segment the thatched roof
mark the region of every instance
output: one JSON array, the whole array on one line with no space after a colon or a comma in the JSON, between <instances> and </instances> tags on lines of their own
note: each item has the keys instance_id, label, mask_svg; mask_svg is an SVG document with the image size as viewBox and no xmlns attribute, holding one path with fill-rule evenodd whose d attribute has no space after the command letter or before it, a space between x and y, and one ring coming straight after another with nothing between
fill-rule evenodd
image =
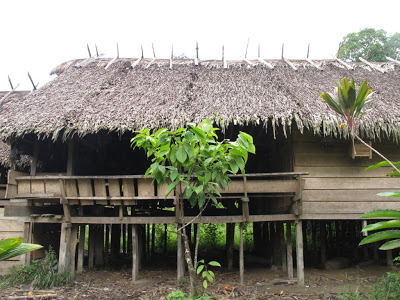
<instances>
[{"instance_id":1,"label":"thatched roof","mask_svg":"<svg viewBox=\"0 0 400 300\"><path fill-rule=\"evenodd\" d=\"M6 102L0 106L0 136L4 139L29 133L56 138L61 135L64 139L75 134L82 136L102 130L124 132L148 127L153 128L163 127L176 128L188 122L199 122L207 116L217 120L216 114L228 124L272 124L273 129L284 124L285 130L289 130L294 123L301 131L305 127L319 134L337 134L341 121L320 98L320 92L333 91L336 82L345 76L354 77L358 84L367 79L375 94L366 114L360 124L361 133L370 137L379 137L384 133L398 139L400 130L400 95L398 91L400 83L400 68L392 63L377 63L379 67L385 70L384 74L372 69L364 63L350 63L355 69L349 70L334 60L315 61L324 71L317 69L306 61L292 61L298 70L294 70L282 60L267 61L274 66L272 70L256 60L252 61L255 65L251 67L246 61L228 61L228 68L224 69L222 61L202 61L196 67L192 60L175 60L170 70L169 60L157 60L146 69L151 60L145 59L133 68L134 59L118 59L105 71L105 67L111 59L98 59L83 67L78 67L84 60L70 61L59 66L51 72L59 76L38 90L33 91L21 99Z\"/></svg>"},{"instance_id":2,"label":"thatched roof","mask_svg":"<svg viewBox=\"0 0 400 300\"><path fill-rule=\"evenodd\" d=\"M0 112L2 106L6 103L19 101L31 92L27 91L0 91ZM0 165L9 169L10 165L10 155L11 147L4 142L0 140ZM19 167L24 167L30 165L30 161L31 157L26 155L22 155L20 160L16 162Z\"/></svg>"}]
</instances>

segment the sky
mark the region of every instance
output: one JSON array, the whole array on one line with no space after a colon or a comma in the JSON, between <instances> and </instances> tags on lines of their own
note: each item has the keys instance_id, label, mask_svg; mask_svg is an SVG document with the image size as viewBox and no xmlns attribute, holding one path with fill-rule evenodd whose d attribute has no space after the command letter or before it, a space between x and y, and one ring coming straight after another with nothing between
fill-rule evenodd
<instances>
[{"instance_id":1,"label":"sky","mask_svg":"<svg viewBox=\"0 0 400 300\"><path fill-rule=\"evenodd\" d=\"M0 5L0 33L1 37L0 58L0 91L9 90L8 75L11 79L14 87L19 84L18 90L28 90L33 89L26 72L30 72L34 82L42 86L55 77L48 74L55 67L65 61L88 57L87 43L93 55L97 44L99 52L110 59L116 56L118 43L120 57L138 58L141 54L141 44L146 58L153 58L152 46L153 42L157 58L170 58L172 44L174 49L174 55L184 54L189 57L194 57L196 41L199 43L199 59L222 59L222 44L225 50L225 56L228 60L243 59L249 39L247 58L252 59L258 57L258 44L260 44L261 57L265 59L279 59L284 44L284 56L289 59L301 59L306 57L308 44L310 44L310 59L329 59L336 54L339 44L345 35L366 28L384 29L390 35L400 31L400 1L342 0L265 1L205 0L200 1L184 0L109 1L73 0L1 0Z\"/></svg>"}]
</instances>

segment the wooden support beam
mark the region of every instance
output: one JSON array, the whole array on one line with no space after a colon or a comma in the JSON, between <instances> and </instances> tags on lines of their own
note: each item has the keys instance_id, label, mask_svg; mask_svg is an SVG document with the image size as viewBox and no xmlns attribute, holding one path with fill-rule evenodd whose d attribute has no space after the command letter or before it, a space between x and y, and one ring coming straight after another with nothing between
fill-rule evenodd
<instances>
[{"instance_id":1,"label":"wooden support beam","mask_svg":"<svg viewBox=\"0 0 400 300\"><path fill-rule=\"evenodd\" d=\"M139 276L139 264L140 259L139 254L139 237L138 226L140 225L132 225L132 281L134 282L138 280Z\"/></svg>"},{"instance_id":2,"label":"wooden support beam","mask_svg":"<svg viewBox=\"0 0 400 300\"><path fill-rule=\"evenodd\" d=\"M58 272L60 273L64 272L68 272L68 271L70 267L69 265L70 261L69 245L71 244L71 224L67 223L62 223L61 227L60 246L59 251L59 255Z\"/></svg>"},{"instance_id":3,"label":"wooden support beam","mask_svg":"<svg viewBox=\"0 0 400 300\"><path fill-rule=\"evenodd\" d=\"M8 80L12 91L14 88L12 82L9 75L8 76Z\"/></svg>"},{"instance_id":4,"label":"wooden support beam","mask_svg":"<svg viewBox=\"0 0 400 300\"><path fill-rule=\"evenodd\" d=\"M71 216L70 210L71 208L69 204L68 206L68 201L65 197L65 191L64 180L60 179L59 178L60 194L60 203L61 203L63 207L64 217L65 222L70 222Z\"/></svg>"},{"instance_id":5,"label":"wooden support beam","mask_svg":"<svg viewBox=\"0 0 400 300\"><path fill-rule=\"evenodd\" d=\"M243 228L243 223L242 221L239 225L240 231L240 240L239 259L239 263L240 281L240 285L243 285L244 283L244 253Z\"/></svg>"},{"instance_id":6,"label":"wooden support beam","mask_svg":"<svg viewBox=\"0 0 400 300\"><path fill-rule=\"evenodd\" d=\"M95 61L96 59L101 57L105 54L100 54L100 55L92 57L86 59L80 63L74 66L75 67L79 68L80 67L84 67Z\"/></svg>"},{"instance_id":7,"label":"wooden support beam","mask_svg":"<svg viewBox=\"0 0 400 300\"><path fill-rule=\"evenodd\" d=\"M155 56L152 60L153 61L149 61L151 62L144 68L147 69L156 61L156 57Z\"/></svg>"},{"instance_id":8,"label":"wooden support beam","mask_svg":"<svg viewBox=\"0 0 400 300\"><path fill-rule=\"evenodd\" d=\"M90 59L92 57L90 49L88 44L87 43L87 48L89 56Z\"/></svg>"},{"instance_id":9,"label":"wooden support beam","mask_svg":"<svg viewBox=\"0 0 400 300\"><path fill-rule=\"evenodd\" d=\"M37 165L39 153L39 141L36 139L35 138L32 160L30 171L30 176L34 176L36 175Z\"/></svg>"},{"instance_id":10,"label":"wooden support beam","mask_svg":"<svg viewBox=\"0 0 400 300\"><path fill-rule=\"evenodd\" d=\"M86 225L80 225L79 228L79 236L78 253L77 272L78 274L83 272L84 255L85 245L85 239L86 229Z\"/></svg>"},{"instance_id":11,"label":"wooden support beam","mask_svg":"<svg viewBox=\"0 0 400 300\"><path fill-rule=\"evenodd\" d=\"M76 254L76 247L78 240L78 235L77 237L78 229L78 225L72 225L70 229L70 235L71 235L69 239L68 250L69 257L67 258L69 259L68 264L69 268L67 270L68 273L72 275L70 279L74 278L76 271L75 263L76 259L75 260Z\"/></svg>"},{"instance_id":12,"label":"wooden support beam","mask_svg":"<svg viewBox=\"0 0 400 300\"><path fill-rule=\"evenodd\" d=\"M95 225L95 266L104 266L104 259L103 255L104 249L104 225Z\"/></svg>"},{"instance_id":13,"label":"wooden support beam","mask_svg":"<svg viewBox=\"0 0 400 300\"><path fill-rule=\"evenodd\" d=\"M369 66L373 69L382 73L386 73L384 72L386 71L376 66L371 63L360 57L359 56L359 60L363 62Z\"/></svg>"},{"instance_id":14,"label":"wooden support beam","mask_svg":"<svg viewBox=\"0 0 400 300\"><path fill-rule=\"evenodd\" d=\"M251 66L255 66L257 65L249 60L250 59L244 58L244 61L250 65Z\"/></svg>"},{"instance_id":15,"label":"wooden support beam","mask_svg":"<svg viewBox=\"0 0 400 300\"><path fill-rule=\"evenodd\" d=\"M293 271L293 254L292 241L291 222L287 222L286 225L286 242L287 264L288 279L293 279L294 276Z\"/></svg>"},{"instance_id":16,"label":"wooden support beam","mask_svg":"<svg viewBox=\"0 0 400 300\"><path fill-rule=\"evenodd\" d=\"M400 65L400 61L397 60L390 57L386 57L386 59L399 65Z\"/></svg>"},{"instance_id":17,"label":"wooden support beam","mask_svg":"<svg viewBox=\"0 0 400 300\"><path fill-rule=\"evenodd\" d=\"M349 70L353 70L353 67L346 63L340 59L334 56L332 57L338 62L344 66Z\"/></svg>"},{"instance_id":18,"label":"wooden support beam","mask_svg":"<svg viewBox=\"0 0 400 300\"><path fill-rule=\"evenodd\" d=\"M181 234L178 234L177 237L177 280L178 282L184 278L185 266L184 254L183 237ZM179 225L178 228L179 230L181 227L181 225Z\"/></svg>"},{"instance_id":19,"label":"wooden support beam","mask_svg":"<svg viewBox=\"0 0 400 300\"><path fill-rule=\"evenodd\" d=\"M303 236L302 223L302 219L301 221L300 219L296 221L296 246L297 266L297 279L298 285L303 286L305 282L304 281L304 266L303 245Z\"/></svg>"},{"instance_id":20,"label":"wooden support beam","mask_svg":"<svg viewBox=\"0 0 400 300\"><path fill-rule=\"evenodd\" d=\"M246 176L243 176L243 188L244 196L245 197L241 198L242 202L242 209L243 217L243 221L248 222L249 220L249 200L247 190L248 192L248 187L247 180Z\"/></svg>"}]
</instances>

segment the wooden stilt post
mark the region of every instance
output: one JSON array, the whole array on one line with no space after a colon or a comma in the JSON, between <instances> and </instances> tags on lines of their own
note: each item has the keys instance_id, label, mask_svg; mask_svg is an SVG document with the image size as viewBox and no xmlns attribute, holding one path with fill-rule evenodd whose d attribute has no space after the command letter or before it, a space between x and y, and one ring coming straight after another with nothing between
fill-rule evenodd
<instances>
[{"instance_id":1,"label":"wooden stilt post","mask_svg":"<svg viewBox=\"0 0 400 300\"><path fill-rule=\"evenodd\" d=\"M326 223L323 221L321 221L320 224L320 244L321 250L320 248L321 254L321 264L324 268L325 267L326 261Z\"/></svg>"},{"instance_id":2,"label":"wooden stilt post","mask_svg":"<svg viewBox=\"0 0 400 300\"><path fill-rule=\"evenodd\" d=\"M122 236L122 253L126 254L127 252L127 246L126 241L127 243L127 238L126 234L127 226L126 224L122 224L121 228Z\"/></svg>"},{"instance_id":3,"label":"wooden stilt post","mask_svg":"<svg viewBox=\"0 0 400 300\"><path fill-rule=\"evenodd\" d=\"M235 223L227 223L226 226L226 231L227 255L227 259L228 271L232 271L233 267L233 259L234 241Z\"/></svg>"},{"instance_id":4,"label":"wooden stilt post","mask_svg":"<svg viewBox=\"0 0 400 300\"><path fill-rule=\"evenodd\" d=\"M128 225L127 226L127 253L131 253L132 251L132 225L130 224ZM139 230L137 230L138 232L139 234Z\"/></svg>"},{"instance_id":5,"label":"wooden stilt post","mask_svg":"<svg viewBox=\"0 0 400 300\"><path fill-rule=\"evenodd\" d=\"M103 266L104 264L103 252L104 250L104 225L95 225L95 265L98 266Z\"/></svg>"},{"instance_id":6,"label":"wooden stilt post","mask_svg":"<svg viewBox=\"0 0 400 300\"><path fill-rule=\"evenodd\" d=\"M284 225L283 222L279 222L277 223L278 229L279 239L280 243L281 257L281 263L282 271L288 270L287 269L287 257L285 241Z\"/></svg>"},{"instance_id":7,"label":"wooden stilt post","mask_svg":"<svg viewBox=\"0 0 400 300\"><path fill-rule=\"evenodd\" d=\"M83 272L84 254L85 246L85 242L86 226L84 225L80 225L79 232L79 236L78 253L77 272L78 274Z\"/></svg>"},{"instance_id":8,"label":"wooden stilt post","mask_svg":"<svg viewBox=\"0 0 400 300\"><path fill-rule=\"evenodd\" d=\"M393 266L393 259L392 250L387 250L386 252L386 256L387 266L391 266L389 267Z\"/></svg>"},{"instance_id":9,"label":"wooden stilt post","mask_svg":"<svg viewBox=\"0 0 400 300\"><path fill-rule=\"evenodd\" d=\"M286 237L287 245L286 243L287 261L287 267L288 277L289 279L293 279L294 275L293 274L293 254L292 241L291 224L292 223L288 222L286 224Z\"/></svg>"},{"instance_id":10,"label":"wooden stilt post","mask_svg":"<svg viewBox=\"0 0 400 300\"><path fill-rule=\"evenodd\" d=\"M89 269L93 269L94 265L94 259L95 241L95 231L94 226L96 225L89 225L89 236L88 255L88 267Z\"/></svg>"},{"instance_id":11,"label":"wooden stilt post","mask_svg":"<svg viewBox=\"0 0 400 300\"><path fill-rule=\"evenodd\" d=\"M239 262L240 280L240 284L243 285L244 283L244 254L243 235L243 222L241 222L240 225L240 245Z\"/></svg>"},{"instance_id":12,"label":"wooden stilt post","mask_svg":"<svg viewBox=\"0 0 400 300\"><path fill-rule=\"evenodd\" d=\"M151 253L153 257L155 253L155 227L156 229L155 224L152 225L151 240Z\"/></svg>"},{"instance_id":13,"label":"wooden stilt post","mask_svg":"<svg viewBox=\"0 0 400 300\"><path fill-rule=\"evenodd\" d=\"M68 247L68 265L68 269L67 269L70 275L70 279L74 278L76 271L75 265L76 249L77 244L78 240L78 225L71 225L71 228L69 229L70 233L70 235Z\"/></svg>"},{"instance_id":14,"label":"wooden stilt post","mask_svg":"<svg viewBox=\"0 0 400 300\"><path fill-rule=\"evenodd\" d=\"M106 224L105 227L105 241L104 256L105 264L108 265L109 263L109 258L110 240L110 236L111 226L110 224Z\"/></svg>"},{"instance_id":15,"label":"wooden stilt post","mask_svg":"<svg viewBox=\"0 0 400 300\"><path fill-rule=\"evenodd\" d=\"M167 252L167 247L168 235L167 228L168 224L164 224L164 251L163 251L165 255Z\"/></svg>"},{"instance_id":16,"label":"wooden stilt post","mask_svg":"<svg viewBox=\"0 0 400 300\"><path fill-rule=\"evenodd\" d=\"M120 247L121 229L121 225L119 224L112 224L112 227L111 232L112 230L111 237L111 256L114 258L118 257L120 254Z\"/></svg>"},{"instance_id":17,"label":"wooden stilt post","mask_svg":"<svg viewBox=\"0 0 400 300\"><path fill-rule=\"evenodd\" d=\"M24 243L32 243L33 228L33 224L30 222L25 222L24 225L24 234L23 232ZM26 252L28 253L24 254L24 258L22 260L26 266L31 264L31 252Z\"/></svg>"},{"instance_id":18,"label":"wooden stilt post","mask_svg":"<svg viewBox=\"0 0 400 300\"><path fill-rule=\"evenodd\" d=\"M297 275L298 285L304 285L304 267L303 246L303 237L302 220L297 220L296 223L296 243L297 263Z\"/></svg>"},{"instance_id":19,"label":"wooden stilt post","mask_svg":"<svg viewBox=\"0 0 400 300\"><path fill-rule=\"evenodd\" d=\"M183 238L181 234L178 234L177 237L177 278L178 282L184 277L185 267L184 263L183 247ZM182 227L179 224L178 229Z\"/></svg>"},{"instance_id":20,"label":"wooden stilt post","mask_svg":"<svg viewBox=\"0 0 400 300\"><path fill-rule=\"evenodd\" d=\"M132 278L133 282L137 281L139 276L139 264L140 259L139 254L139 240L138 225L134 224L136 225L132 225Z\"/></svg>"},{"instance_id":21,"label":"wooden stilt post","mask_svg":"<svg viewBox=\"0 0 400 300\"><path fill-rule=\"evenodd\" d=\"M71 224L69 223L62 223L61 226L60 246L59 253L59 260L58 271L59 273L63 272L67 272L69 268L69 247L71 236Z\"/></svg>"},{"instance_id":22,"label":"wooden stilt post","mask_svg":"<svg viewBox=\"0 0 400 300\"><path fill-rule=\"evenodd\" d=\"M151 252L149 251L151 250L150 247L151 244L149 243L151 242L150 239L150 224L146 224L146 260L150 261Z\"/></svg>"},{"instance_id":23,"label":"wooden stilt post","mask_svg":"<svg viewBox=\"0 0 400 300\"><path fill-rule=\"evenodd\" d=\"M35 138L32 160L30 171L30 176L34 176L36 175L37 165L39 153L39 141L36 139Z\"/></svg>"}]
</instances>

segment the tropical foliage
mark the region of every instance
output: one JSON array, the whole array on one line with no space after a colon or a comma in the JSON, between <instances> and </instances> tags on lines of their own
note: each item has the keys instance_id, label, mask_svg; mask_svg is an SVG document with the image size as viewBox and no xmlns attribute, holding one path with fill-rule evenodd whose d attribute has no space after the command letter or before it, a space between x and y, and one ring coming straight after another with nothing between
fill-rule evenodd
<instances>
[{"instance_id":1,"label":"tropical foliage","mask_svg":"<svg viewBox=\"0 0 400 300\"><path fill-rule=\"evenodd\" d=\"M197 268L197 275L201 275L203 283L203 286L206 290L208 286L208 283L213 283L215 278L215 273L211 270L208 268L212 266L217 267L221 267L220 263L216 261L211 261L206 264L204 260L201 260L197 263L199 264Z\"/></svg>"},{"instance_id":2,"label":"tropical foliage","mask_svg":"<svg viewBox=\"0 0 400 300\"><path fill-rule=\"evenodd\" d=\"M219 129L214 127L210 119L206 119L197 125L191 124L184 128L180 128L175 131L170 131L164 128L160 129L153 133L148 129L141 130L131 141L131 146L135 148L141 148L145 150L148 157L152 157L152 162L145 175L151 175L158 185L168 184L166 191L167 195L174 191L177 198L180 213L179 218L182 225L181 233L184 239L185 251L185 257L189 271L192 293L195 293L195 266L193 265L189 243L185 230L184 201L188 201L191 206L199 209L199 217L210 201L215 205L218 205L218 197L221 197L220 191L225 190L228 186L229 174L245 173L245 167L248 157L248 153L255 153L255 148L252 136L244 132L240 132L236 140L232 141L225 139L219 140L217 133Z\"/></svg>"},{"instance_id":3,"label":"tropical foliage","mask_svg":"<svg viewBox=\"0 0 400 300\"><path fill-rule=\"evenodd\" d=\"M358 32L350 33L345 36L339 47L337 55L339 58L352 61L358 61L360 56L368 61L373 61L380 62L387 61L386 57L396 58L400 49L400 34L396 33L388 37L386 31L382 30L378 30L371 28L365 28Z\"/></svg>"}]
</instances>

